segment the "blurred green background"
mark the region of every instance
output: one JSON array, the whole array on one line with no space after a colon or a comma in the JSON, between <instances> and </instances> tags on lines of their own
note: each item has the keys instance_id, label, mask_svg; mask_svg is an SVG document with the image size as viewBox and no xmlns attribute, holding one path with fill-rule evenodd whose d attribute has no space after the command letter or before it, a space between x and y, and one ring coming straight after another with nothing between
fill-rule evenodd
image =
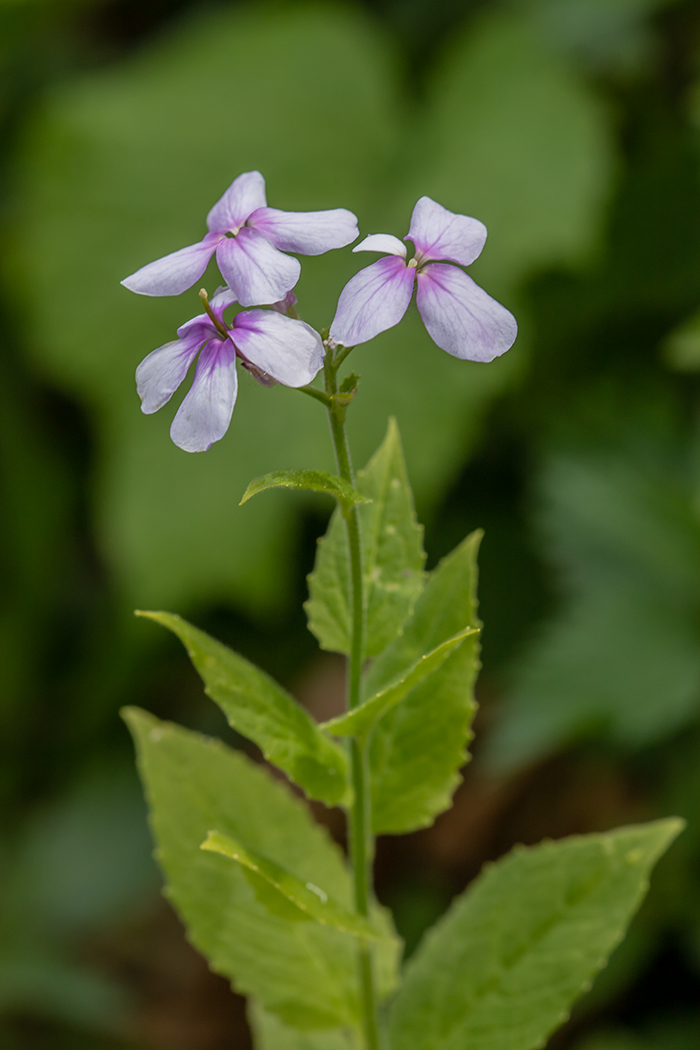
<instances>
[{"instance_id":1,"label":"blurred green background","mask_svg":"<svg viewBox=\"0 0 700 1050\"><path fill-rule=\"evenodd\" d=\"M391 412L401 426L431 565L474 527L484 526L481 593L485 635L476 756L450 810L429 830L378 844L378 891L394 911L408 948L482 865L518 842L590 831L672 812L687 817L689 828L662 864L631 934L552 1046L577 1050L698 1050L700 1035L700 3L695 0L371 0L284 4L156 0L1 0L0 10L0 1042L7 1050L220 1050L249 1047L241 1002L193 951L161 895L129 742L117 712L127 702L233 741L174 639L130 615L135 606L178 610L264 666L319 715L331 712L342 687L342 665L316 650L299 606L329 509L324 502L273 493L240 509L236 505L250 477L278 467L330 467L325 421L319 405L284 388L263 389L244 376L229 435L206 455L187 456L168 441L171 407L152 418L140 414L132 375L139 360L197 311L196 288L176 300L133 297L118 281L146 262L201 238L205 213L238 172L262 169L271 206L290 209L348 206L359 214L361 231L405 234L414 200L425 193L488 224L489 240L473 276L518 315L522 332L513 351L489 367L456 362L432 345L416 315L352 356L363 382L349 421L358 464L377 446ZM303 317L318 327L329 324L340 287L362 263L347 251L304 261L298 296ZM339 836L338 814L317 812Z\"/></svg>"}]
</instances>

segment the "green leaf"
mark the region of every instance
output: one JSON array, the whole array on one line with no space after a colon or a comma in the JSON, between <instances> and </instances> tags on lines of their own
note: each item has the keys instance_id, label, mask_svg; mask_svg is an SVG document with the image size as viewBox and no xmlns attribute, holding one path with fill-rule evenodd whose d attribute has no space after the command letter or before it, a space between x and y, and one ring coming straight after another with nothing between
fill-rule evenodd
<instances>
[{"instance_id":1,"label":"green leaf","mask_svg":"<svg viewBox=\"0 0 700 1050\"><path fill-rule=\"evenodd\" d=\"M159 720L133 707L123 713L137 744L139 767L149 803L158 859L166 877L167 895L184 920L192 943L207 957L213 970L231 979L240 993L252 995L288 1024L304 1029L354 1027L358 1018L356 942L345 934L316 922L293 922L274 914L258 900L240 866L199 847L212 827L264 856L273 857L303 883L322 885L343 908L352 909L351 881L342 855L325 830L314 822L306 806L279 781L241 752L234 752L219 742ZM374 949L381 995L386 995L395 984L396 943L383 940ZM389 920L382 909L371 916L380 929L390 932Z\"/></svg>"},{"instance_id":2,"label":"green leaf","mask_svg":"<svg viewBox=\"0 0 700 1050\"><path fill-rule=\"evenodd\" d=\"M523 1050L542 1047L550 1033L563 1023L573 1002L585 990L620 940L647 887L650 868L681 830L684 822L674 818L603 834L583 836L516 850L484 872L431 931L407 968L405 980L390 1010L391 1050Z\"/></svg>"},{"instance_id":3,"label":"green leaf","mask_svg":"<svg viewBox=\"0 0 700 1050\"><path fill-rule=\"evenodd\" d=\"M585 421L578 420L586 447L571 447L548 456L540 481L541 523L547 548L562 581L562 604L557 616L543 625L511 671L511 686L486 749L491 765L501 769L529 762L578 738L602 734L629 749L669 736L697 715L700 684L700 652L697 633L697 596L700 585L700 530L697 513L695 448L680 455L676 420L669 414L631 408L592 441L591 421L596 414L588 397Z\"/></svg>"},{"instance_id":4,"label":"green leaf","mask_svg":"<svg viewBox=\"0 0 700 1050\"><path fill-rule=\"evenodd\" d=\"M255 1050L359 1050L359 1045L352 1031L345 1029L327 1030L320 1032L303 1032L285 1025L274 1015L267 1012L255 1001L249 999L247 1011L249 1023L253 1033Z\"/></svg>"},{"instance_id":5,"label":"green leaf","mask_svg":"<svg viewBox=\"0 0 700 1050\"><path fill-rule=\"evenodd\" d=\"M222 708L232 728L255 742L268 760L280 768L311 797L333 805L348 802L350 792L347 757L343 749L328 738L303 708L271 678L244 658L174 614L162 612L140 612L136 614L148 618L168 628L180 638L205 685L205 690Z\"/></svg>"},{"instance_id":6,"label":"green leaf","mask_svg":"<svg viewBox=\"0 0 700 1050\"><path fill-rule=\"evenodd\" d=\"M325 471L317 470L277 470L257 478L250 482L240 502L240 506L260 492L275 488L289 488L322 492L332 496L346 509L354 505L368 502L366 497L362 495L340 476L332 475Z\"/></svg>"},{"instance_id":7,"label":"green leaf","mask_svg":"<svg viewBox=\"0 0 700 1050\"><path fill-rule=\"evenodd\" d=\"M275 895L291 905L297 920L312 920L357 937L376 939L381 936L371 922L341 906L322 889L311 882L302 882L280 865L216 831L210 831L201 849L219 853L237 862L243 867L246 877L254 876L253 887L257 887L262 882L272 889Z\"/></svg>"},{"instance_id":8,"label":"green leaf","mask_svg":"<svg viewBox=\"0 0 700 1050\"><path fill-rule=\"evenodd\" d=\"M364 548L363 570L366 594L367 624L367 656L377 655L395 638L411 611L424 583L423 569L425 557L422 544L423 529L416 522L413 498L407 475L399 433L395 420L391 419L383 442L364 470L357 473L356 487L370 502L358 508ZM326 537L320 541L315 569L309 578L310 597L305 606L310 628L323 648L344 653L349 653L351 622L349 571L345 524L337 512L332 518Z\"/></svg>"},{"instance_id":9,"label":"green leaf","mask_svg":"<svg viewBox=\"0 0 700 1050\"><path fill-rule=\"evenodd\" d=\"M466 746L471 738L470 725L476 708L472 689L480 664L478 634L471 633L431 676L413 688L403 700L376 724L370 745L370 765L372 777L373 826L376 832L405 832L430 824L436 815L450 806L452 793L459 782L458 770L467 760ZM414 664L460 632L481 627L477 614L476 589L477 577L476 556L482 533L474 532L434 569L402 634L371 665L364 684L364 695L378 694Z\"/></svg>"},{"instance_id":10,"label":"green leaf","mask_svg":"<svg viewBox=\"0 0 700 1050\"><path fill-rule=\"evenodd\" d=\"M337 736L356 736L361 739L365 740L379 718L398 703L414 688L427 677L434 673L467 637L479 633L479 629L470 627L444 642L429 653L425 654L390 685L353 710L323 724L322 728L327 729Z\"/></svg>"}]
</instances>

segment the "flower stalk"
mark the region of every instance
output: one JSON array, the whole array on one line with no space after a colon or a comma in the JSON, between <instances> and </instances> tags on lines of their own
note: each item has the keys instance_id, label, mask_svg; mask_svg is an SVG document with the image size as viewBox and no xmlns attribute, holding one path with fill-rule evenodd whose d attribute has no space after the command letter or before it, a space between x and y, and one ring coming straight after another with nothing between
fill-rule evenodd
<instances>
[{"instance_id":1,"label":"flower stalk","mask_svg":"<svg viewBox=\"0 0 700 1050\"><path fill-rule=\"evenodd\" d=\"M349 844L353 873L356 911L363 916L368 916L371 893L371 867L373 856L373 838L371 832L370 792L366 748L362 742L352 738L350 745L351 774L354 795L352 808L349 813ZM362 543L358 509L356 505L343 511L347 534L351 577L352 615L351 645L347 672L347 708L352 709L360 703L361 676L365 650L366 613L364 600ZM346 411L351 399L337 391L337 369L349 350L335 357L332 344L327 350L324 361L325 394L328 399L328 416L339 474L354 487L354 475L345 424ZM379 1046L371 949L366 941L359 941L358 955L363 1031L366 1050L378 1050Z\"/></svg>"}]
</instances>

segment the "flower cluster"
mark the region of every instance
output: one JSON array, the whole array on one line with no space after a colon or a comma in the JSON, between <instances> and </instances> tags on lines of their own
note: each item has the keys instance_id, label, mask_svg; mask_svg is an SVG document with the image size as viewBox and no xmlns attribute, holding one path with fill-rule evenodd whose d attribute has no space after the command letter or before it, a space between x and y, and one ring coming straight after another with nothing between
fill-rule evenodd
<instances>
[{"instance_id":1,"label":"flower cluster","mask_svg":"<svg viewBox=\"0 0 700 1050\"><path fill-rule=\"evenodd\" d=\"M309 385L323 365L324 350L320 335L294 315L294 288L300 276L300 261L286 253L315 255L350 244L359 234L356 216L344 208L313 212L287 212L267 207L264 177L255 170L238 176L207 216L208 232L198 244L190 245L145 266L121 282L131 291L150 296L178 295L192 286L203 274L213 254L226 284L209 302L205 292L199 292L206 311L177 329L177 339L156 349L141 362L135 375L144 413L151 414L168 402L196 359L193 383L172 421L171 436L176 445L189 452L206 450L226 433L237 395L236 361L265 383L278 382L294 388ZM486 362L505 352L514 342L518 328L512 314L483 291L461 268L477 259L486 240L486 228L476 219L454 214L425 196L415 206L407 239L413 243L416 255L408 261L406 245L389 234L368 235L353 251L375 251L389 254L354 276L342 292L330 331L330 345L355 346L398 324L406 312L415 287L418 310L433 341L448 353L463 359ZM272 309L244 309L226 324L223 311L236 304L243 308L268 306Z\"/></svg>"}]
</instances>

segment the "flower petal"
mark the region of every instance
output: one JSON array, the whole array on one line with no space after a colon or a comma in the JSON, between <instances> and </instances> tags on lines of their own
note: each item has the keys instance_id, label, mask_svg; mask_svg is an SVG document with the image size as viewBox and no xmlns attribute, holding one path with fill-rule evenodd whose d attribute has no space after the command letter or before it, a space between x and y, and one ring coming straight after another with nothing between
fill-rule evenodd
<instances>
[{"instance_id":1,"label":"flower petal","mask_svg":"<svg viewBox=\"0 0 700 1050\"><path fill-rule=\"evenodd\" d=\"M224 238L217 247L217 261L222 274L242 306L265 305L281 301L300 278L301 267L299 261L278 251L258 230L243 228L235 238Z\"/></svg>"},{"instance_id":2,"label":"flower petal","mask_svg":"<svg viewBox=\"0 0 700 1050\"><path fill-rule=\"evenodd\" d=\"M249 226L260 231L277 249L308 255L318 255L332 249L344 247L356 239L359 234L357 216L345 209L336 209L312 212L291 212L265 207L256 210L249 218Z\"/></svg>"},{"instance_id":3,"label":"flower petal","mask_svg":"<svg viewBox=\"0 0 700 1050\"><path fill-rule=\"evenodd\" d=\"M228 428L237 394L237 381L234 346L228 341L212 339L202 351L198 360L192 387L180 406L171 426L170 435L175 445L188 452L205 451L224 436Z\"/></svg>"},{"instance_id":4,"label":"flower petal","mask_svg":"<svg viewBox=\"0 0 700 1050\"><path fill-rule=\"evenodd\" d=\"M169 401L175 391L183 381L191 364L200 348L209 335L191 332L188 339L179 339L168 343L151 352L139 365L136 370L136 380L137 390L142 402L142 411L146 414L153 414Z\"/></svg>"},{"instance_id":5,"label":"flower petal","mask_svg":"<svg viewBox=\"0 0 700 1050\"><path fill-rule=\"evenodd\" d=\"M388 253L406 258L407 252L406 245L400 240L392 235L384 234L368 235L361 243L352 249L354 253L362 251L375 251Z\"/></svg>"},{"instance_id":6,"label":"flower petal","mask_svg":"<svg viewBox=\"0 0 700 1050\"><path fill-rule=\"evenodd\" d=\"M487 229L479 220L463 215L452 213L425 195L416 204L413 211L409 233L405 239L412 240L423 261L432 260L447 260L463 265L469 265L478 257L482 250L487 236Z\"/></svg>"},{"instance_id":7,"label":"flower petal","mask_svg":"<svg viewBox=\"0 0 700 1050\"><path fill-rule=\"evenodd\" d=\"M237 298L231 289L225 285L217 288L213 296L209 301L212 308L217 314L222 312L229 306L237 302Z\"/></svg>"},{"instance_id":8,"label":"flower petal","mask_svg":"<svg viewBox=\"0 0 700 1050\"><path fill-rule=\"evenodd\" d=\"M207 226L210 231L222 233L242 226L253 211L266 205L265 181L259 170L240 174L207 214Z\"/></svg>"},{"instance_id":9,"label":"flower petal","mask_svg":"<svg viewBox=\"0 0 700 1050\"><path fill-rule=\"evenodd\" d=\"M482 362L489 362L509 349L517 337L517 323L512 314L484 291L467 275L455 266L440 264L432 264L419 271L417 281L417 306L430 336L439 347L458 358Z\"/></svg>"},{"instance_id":10,"label":"flower petal","mask_svg":"<svg viewBox=\"0 0 700 1050\"><path fill-rule=\"evenodd\" d=\"M403 258L392 256L380 260L361 270L348 283L342 291L330 330L331 339L346 346L354 346L366 342L382 332L398 324L404 315L410 302L416 270L412 267L407 267Z\"/></svg>"},{"instance_id":11,"label":"flower petal","mask_svg":"<svg viewBox=\"0 0 700 1050\"><path fill-rule=\"evenodd\" d=\"M272 311L252 310L238 314L234 320L234 327L231 337L237 349L244 358L277 381L291 387L299 387L311 382L323 365L324 350L320 335L306 323Z\"/></svg>"},{"instance_id":12,"label":"flower petal","mask_svg":"<svg viewBox=\"0 0 700 1050\"><path fill-rule=\"evenodd\" d=\"M202 276L220 239L219 235L209 233L198 243L181 249L143 267L123 280L121 284L131 291L144 295L153 296L179 295L190 287Z\"/></svg>"}]
</instances>

